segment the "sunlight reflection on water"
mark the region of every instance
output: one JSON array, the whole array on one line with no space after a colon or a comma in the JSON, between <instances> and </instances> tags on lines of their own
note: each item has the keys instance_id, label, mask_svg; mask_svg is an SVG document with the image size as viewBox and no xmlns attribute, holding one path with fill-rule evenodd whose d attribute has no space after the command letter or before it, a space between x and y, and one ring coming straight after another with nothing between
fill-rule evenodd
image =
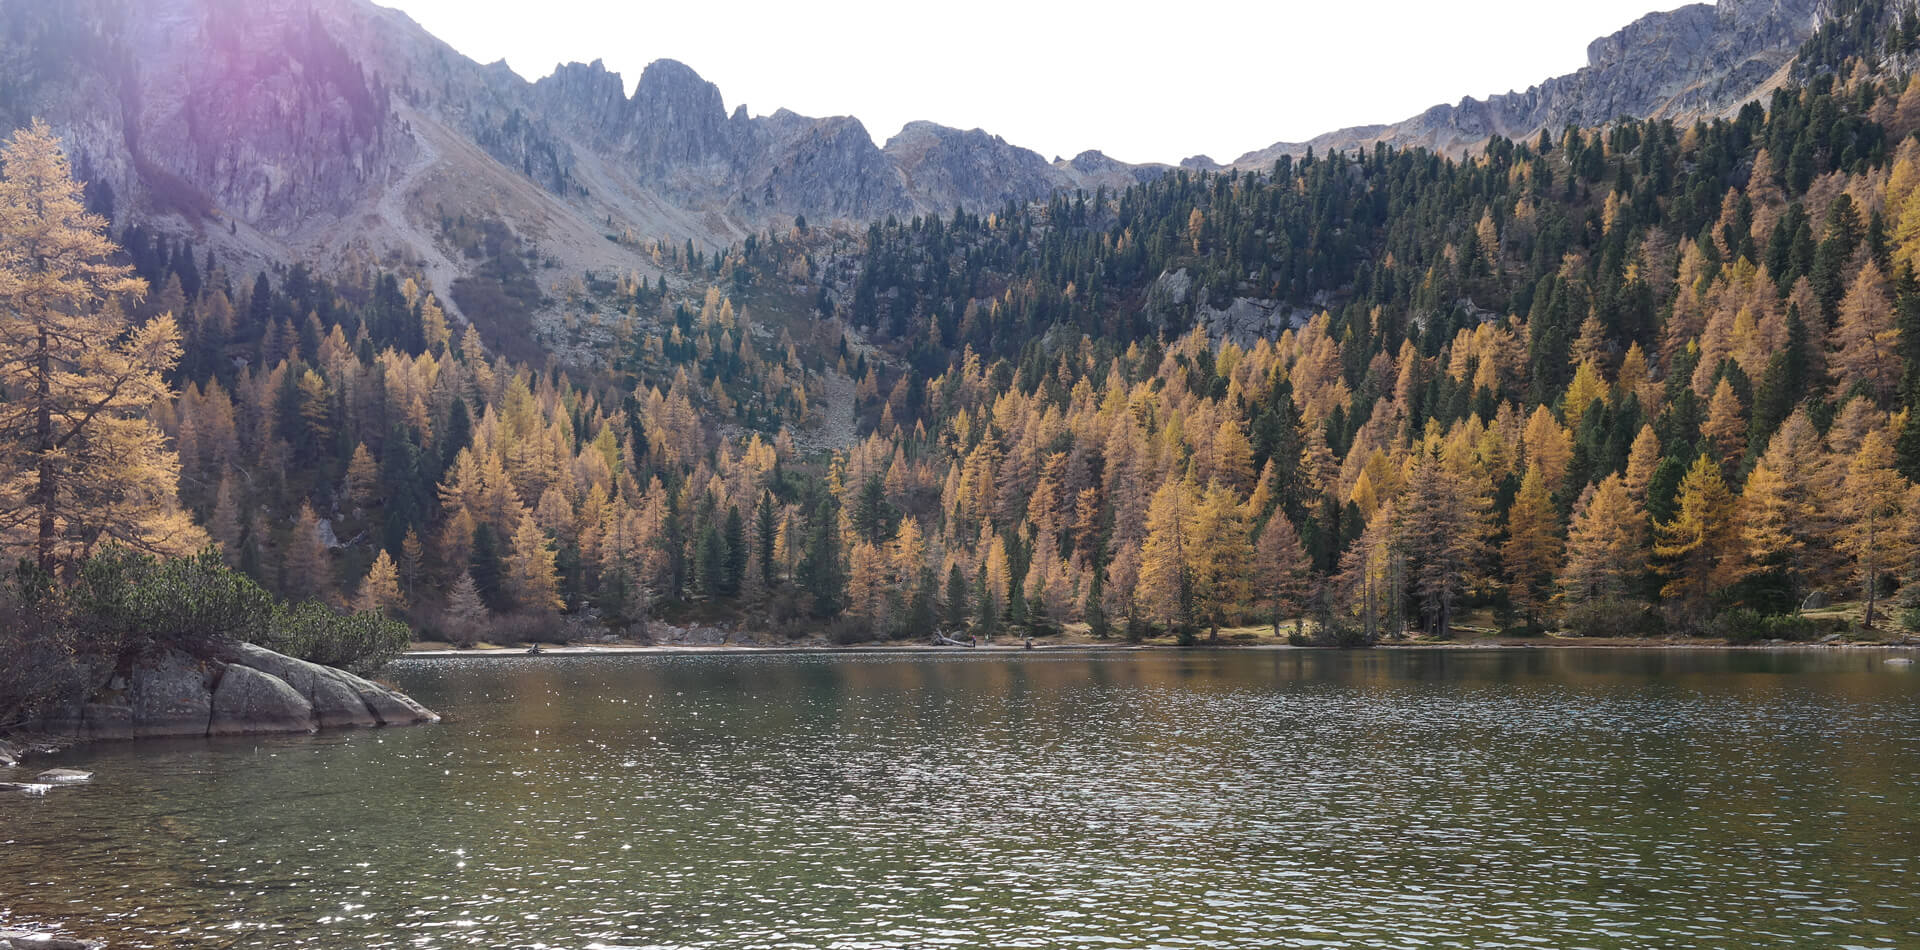
<instances>
[{"instance_id":1,"label":"sunlight reflection on water","mask_svg":"<svg viewBox=\"0 0 1920 950\"><path fill-rule=\"evenodd\" d=\"M95 785L0 804L0 921L51 923L125 947L357 947L772 948L797 947L1551 947L1920 945L1920 902L1910 892L1920 856L1920 678L1865 654L1531 651L1488 653L1212 653L1123 656L653 656L403 661L388 676L448 717L444 726L295 738L159 742L78 750L65 763L97 771Z\"/></svg>"}]
</instances>

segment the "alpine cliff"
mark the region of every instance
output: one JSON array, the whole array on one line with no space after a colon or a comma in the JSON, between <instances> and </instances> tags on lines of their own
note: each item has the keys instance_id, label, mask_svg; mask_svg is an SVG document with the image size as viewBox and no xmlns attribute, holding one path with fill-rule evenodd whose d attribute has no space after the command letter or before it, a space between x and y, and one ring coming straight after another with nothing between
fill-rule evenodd
<instances>
[{"instance_id":1,"label":"alpine cliff","mask_svg":"<svg viewBox=\"0 0 1920 950\"><path fill-rule=\"evenodd\" d=\"M622 236L720 246L795 218L861 220L1037 200L1062 187L1123 187L1159 172L1089 154L1055 164L988 133L915 122L881 149L857 119L726 111L719 89L683 64L663 59L646 68L633 94L600 63L566 65L530 84L499 63L484 66L461 55L400 13L362 0L0 0L0 121L11 129L42 115L58 129L97 200L122 225L132 220L185 235L240 262L401 265L423 270L442 297L471 264L448 239L446 223L464 217L501 221L520 241L566 269L655 270Z\"/></svg>"}]
</instances>

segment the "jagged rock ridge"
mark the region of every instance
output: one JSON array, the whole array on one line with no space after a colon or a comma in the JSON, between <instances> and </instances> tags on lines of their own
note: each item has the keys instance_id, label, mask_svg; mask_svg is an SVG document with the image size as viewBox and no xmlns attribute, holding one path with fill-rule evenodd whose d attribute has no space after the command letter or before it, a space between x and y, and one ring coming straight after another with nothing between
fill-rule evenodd
<instances>
[{"instance_id":1,"label":"jagged rock ridge","mask_svg":"<svg viewBox=\"0 0 1920 950\"><path fill-rule=\"evenodd\" d=\"M1094 154L1058 164L983 132L914 123L882 150L856 118L726 112L720 90L684 64L662 59L645 69L632 96L602 62L563 65L539 82L525 82L500 63L482 65L462 56L399 12L361 0L71 0L0 0L0 121L16 126L45 115L63 136L80 172L111 198L117 216L184 233L248 264L335 258L418 265L441 292L469 266L457 249L443 244L440 220L461 215L499 218L565 269L652 270L651 261L607 238L629 232L717 246L799 216L860 220L1041 199L1058 188L1124 185L1158 173L1159 167L1125 165Z\"/></svg>"}]
</instances>

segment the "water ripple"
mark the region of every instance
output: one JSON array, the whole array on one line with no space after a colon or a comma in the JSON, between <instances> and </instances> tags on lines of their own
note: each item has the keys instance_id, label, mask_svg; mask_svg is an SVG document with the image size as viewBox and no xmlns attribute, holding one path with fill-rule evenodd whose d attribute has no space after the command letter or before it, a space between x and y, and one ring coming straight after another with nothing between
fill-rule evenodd
<instances>
[{"instance_id":1,"label":"water ripple","mask_svg":"<svg viewBox=\"0 0 1920 950\"><path fill-rule=\"evenodd\" d=\"M1920 946L1920 903L1909 886L1920 866L1920 680L1843 656L1530 651L1530 655L1259 653L1127 656L610 657L400 663L391 675L450 718L442 727L284 739L187 741L90 748L72 756L99 775L94 785L0 806L0 922L49 923L128 947L458 948L1375 947Z\"/></svg>"}]
</instances>

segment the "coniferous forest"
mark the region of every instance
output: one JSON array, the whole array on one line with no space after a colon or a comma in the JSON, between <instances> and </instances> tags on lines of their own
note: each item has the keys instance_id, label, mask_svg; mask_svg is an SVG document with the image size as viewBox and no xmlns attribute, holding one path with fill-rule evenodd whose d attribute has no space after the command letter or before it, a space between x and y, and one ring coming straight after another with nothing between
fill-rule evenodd
<instances>
[{"instance_id":1,"label":"coniferous forest","mask_svg":"<svg viewBox=\"0 0 1920 950\"><path fill-rule=\"evenodd\" d=\"M1388 148L1280 160L1264 172L1174 172L1119 192L1058 194L1046 203L852 226L805 223L719 251L623 234L674 278L587 273L539 286L536 253L481 220L443 220L446 237L489 266L454 289L460 320L412 274L368 266L327 273L302 265L245 274L180 238L107 225L112 199L74 180L44 127L15 132L6 154L0 285L5 307L7 549L42 577L74 571L106 552L212 556L281 597L407 621L422 635L455 640L644 636L649 621L720 622L847 642L959 632L1210 638L1235 627L1342 645L1471 627L1525 633L1808 638L1821 632L1804 605L1860 601L1856 622L1886 631L1920 620L1920 180L1920 83L1846 61L1715 122L1637 121L1491 144L1464 158ZM527 318L536 301L564 314L558 326Z\"/></svg>"}]
</instances>

